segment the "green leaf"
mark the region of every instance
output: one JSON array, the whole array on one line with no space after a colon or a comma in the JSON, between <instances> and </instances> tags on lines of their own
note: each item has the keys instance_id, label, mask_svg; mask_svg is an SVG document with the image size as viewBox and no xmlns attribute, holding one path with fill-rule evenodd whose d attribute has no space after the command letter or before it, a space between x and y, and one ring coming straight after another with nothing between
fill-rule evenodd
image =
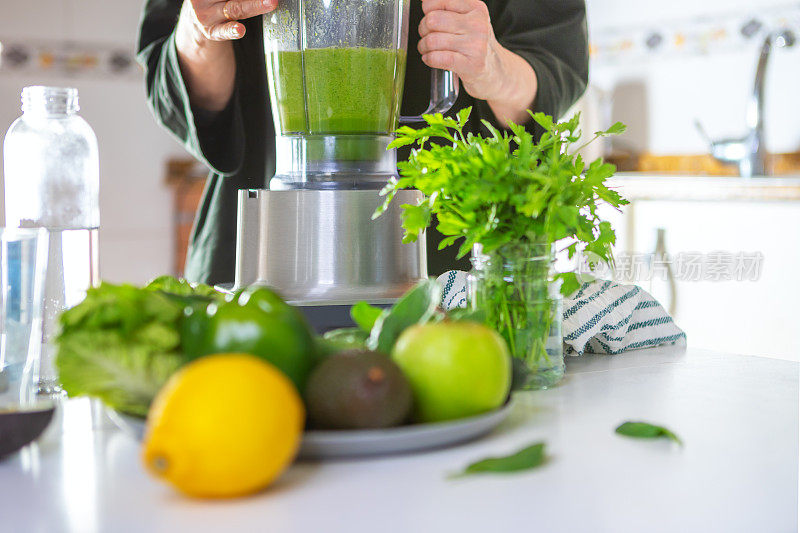
<instances>
[{"instance_id":1,"label":"green leaf","mask_svg":"<svg viewBox=\"0 0 800 533\"><path fill-rule=\"evenodd\" d=\"M623 423L615 429L615 433L629 437L650 439L661 438L667 438L681 445L683 444L677 435L664 427L655 425L645 422L637 422L629 421Z\"/></svg>"},{"instance_id":2,"label":"green leaf","mask_svg":"<svg viewBox=\"0 0 800 533\"><path fill-rule=\"evenodd\" d=\"M580 112L577 112L568 120L555 125L554 130L563 133L567 133L569 137L572 137L571 142L577 141L580 136L580 133L575 138L574 133L578 129L580 122Z\"/></svg>"},{"instance_id":3,"label":"green leaf","mask_svg":"<svg viewBox=\"0 0 800 533\"><path fill-rule=\"evenodd\" d=\"M545 442L539 442L528 446L518 451L511 455L487 458L473 463L469 465L461 472L449 477L462 477L467 475L483 473L500 473L504 474L529 470L540 466L546 462L545 446Z\"/></svg>"},{"instance_id":4,"label":"green leaf","mask_svg":"<svg viewBox=\"0 0 800 533\"><path fill-rule=\"evenodd\" d=\"M438 250L441 250L453 244L453 243L460 237L451 235L451 236L446 237L441 240L438 246Z\"/></svg>"},{"instance_id":5,"label":"green leaf","mask_svg":"<svg viewBox=\"0 0 800 533\"><path fill-rule=\"evenodd\" d=\"M69 396L88 396L100 399L109 407L138 416L145 416L152 400L160 388L185 361L179 351L181 343L180 324L187 302L197 299L206 304L212 300L197 294L195 288L184 282L161 278L147 288L103 283L98 287L89 289L83 301L60 315L61 329L56 339L57 349L56 364L62 386ZM178 290L180 294L166 293L167 288Z\"/></svg>"},{"instance_id":6,"label":"green leaf","mask_svg":"<svg viewBox=\"0 0 800 533\"><path fill-rule=\"evenodd\" d=\"M438 221L437 228L442 234L456 237L460 235L462 232L470 227L470 221L466 220L459 215L449 212L441 212L438 217Z\"/></svg>"},{"instance_id":7,"label":"green leaf","mask_svg":"<svg viewBox=\"0 0 800 533\"><path fill-rule=\"evenodd\" d=\"M406 204L401 205L402 213L403 225L407 232L416 235L426 229L430 223L431 216L430 205L424 200L418 205Z\"/></svg>"},{"instance_id":8,"label":"green leaf","mask_svg":"<svg viewBox=\"0 0 800 533\"><path fill-rule=\"evenodd\" d=\"M490 133L495 139L501 139L502 137L502 133L488 121L484 119L481 121L484 126Z\"/></svg>"},{"instance_id":9,"label":"green leaf","mask_svg":"<svg viewBox=\"0 0 800 533\"><path fill-rule=\"evenodd\" d=\"M202 296L214 299L218 301L223 301L225 295L211 286L197 283L191 283L184 279L179 279L168 275L164 275L151 280L144 288L150 290L158 290L169 294L181 296Z\"/></svg>"},{"instance_id":10,"label":"green leaf","mask_svg":"<svg viewBox=\"0 0 800 533\"><path fill-rule=\"evenodd\" d=\"M567 272L565 273L559 273L556 277L557 279L561 279L562 281L560 292L562 295L568 297L573 294L581 287L581 283L578 279L576 274L572 272Z\"/></svg>"},{"instance_id":11,"label":"green leaf","mask_svg":"<svg viewBox=\"0 0 800 533\"><path fill-rule=\"evenodd\" d=\"M441 301L441 287L434 279L427 279L421 281L413 288L403 295L391 309L379 316L374 325L367 343L369 349L389 354L397 339L405 329L415 324L428 322L435 314L438 306Z\"/></svg>"},{"instance_id":12,"label":"green leaf","mask_svg":"<svg viewBox=\"0 0 800 533\"><path fill-rule=\"evenodd\" d=\"M457 259L461 259L471 252L474 244L471 240L465 240L459 248L457 255Z\"/></svg>"},{"instance_id":13,"label":"green leaf","mask_svg":"<svg viewBox=\"0 0 800 533\"><path fill-rule=\"evenodd\" d=\"M387 147L387 151L388 150L405 146L413 144L417 141L415 137L397 137L391 141Z\"/></svg>"},{"instance_id":14,"label":"green leaf","mask_svg":"<svg viewBox=\"0 0 800 533\"><path fill-rule=\"evenodd\" d=\"M554 123L552 117L540 112L532 114L533 120L541 126L548 132L552 131L554 128Z\"/></svg>"},{"instance_id":15,"label":"green leaf","mask_svg":"<svg viewBox=\"0 0 800 533\"><path fill-rule=\"evenodd\" d=\"M600 184L608 178L612 176L616 170L615 165L608 163L604 163L602 159L597 159L591 163L589 167L586 170L586 176L585 180L588 185L596 186Z\"/></svg>"},{"instance_id":16,"label":"green leaf","mask_svg":"<svg viewBox=\"0 0 800 533\"><path fill-rule=\"evenodd\" d=\"M611 126L611 127L604 131L599 131L594 134L598 136L613 135L618 135L626 131L626 127L622 122L617 122Z\"/></svg>"},{"instance_id":17,"label":"green leaf","mask_svg":"<svg viewBox=\"0 0 800 533\"><path fill-rule=\"evenodd\" d=\"M317 337L316 340L318 357L325 357L346 350L354 349L363 350L367 349L366 344L368 337L368 333L358 328L341 328L326 332L322 337Z\"/></svg>"},{"instance_id":18,"label":"green leaf","mask_svg":"<svg viewBox=\"0 0 800 533\"><path fill-rule=\"evenodd\" d=\"M471 114L472 109L471 105L458 111L457 115L458 119L459 126L464 126L467 122Z\"/></svg>"},{"instance_id":19,"label":"green leaf","mask_svg":"<svg viewBox=\"0 0 800 533\"><path fill-rule=\"evenodd\" d=\"M418 134L418 130L416 130L410 126L404 125L395 130L398 135L405 136L409 136L416 137Z\"/></svg>"},{"instance_id":20,"label":"green leaf","mask_svg":"<svg viewBox=\"0 0 800 533\"><path fill-rule=\"evenodd\" d=\"M381 196L386 196L386 200L376 208L375 212L372 214L371 219L374 220L378 218L389 208L390 204L394 197L397 189L393 188L390 188L390 183L379 192Z\"/></svg>"},{"instance_id":21,"label":"green leaf","mask_svg":"<svg viewBox=\"0 0 800 533\"><path fill-rule=\"evenodd\" d=\"M351 307L350 312L351 317L360 329L366 332L370 332L378 318L384 311L383 309L372 305L365 301L360 301Z\"/></svg>"},{"instance_id":22,"label":"green leaf","mask_svg":"<svg viewBox=\"0 0 800 533\"><path fill-rule=\"evenodd\" d=\"M419 233L414 233L407 230L402 239L402 243L405 244L412 243L417 241L419 237Z\"/></svg>"}]
</instances>

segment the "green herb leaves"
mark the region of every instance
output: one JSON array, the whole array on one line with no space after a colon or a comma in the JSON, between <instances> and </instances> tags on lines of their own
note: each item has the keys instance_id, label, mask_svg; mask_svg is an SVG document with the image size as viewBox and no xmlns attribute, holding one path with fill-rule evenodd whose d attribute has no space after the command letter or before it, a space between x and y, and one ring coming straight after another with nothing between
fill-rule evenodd
<instances>
[{"instance_id":1,"label":"green herb leaves","mask_svg":"<svg viewBox=\"0 0 800 533\"><path fill-rule=\"evenodd\" d=\"M547 461L544 442L539 442L528 446L510 455L486 458L468 465L464 470L448 477L456 478L479 473L508 473L528 470L539 466ZM615 431L621 435L637 438L667 438L683 446L682 441L671 431L663 427L643 422L633 422L629 421L618 426Z\"/></svg>"},{"instance_id":2,"label":"green herb leaves","mask_svg":"<svg viewBox=\"0 0 800 533\"><path fill-rule=\"evenodd\" d=\"M452 476L454 478L473 474L484 473L509 473L527 470L540 466L546 461L547 457L545 453L545 442L540 442L528 446L510 455L504 456L487 458L473 463L467 466L463 471Z\"/></svg>"},{"instance_id":3,"label":"green herb leaves","mask_svg":"<svg viewBox=\"0 0 800 533\"><path fill-rule=\"evenodd\" d=\"M383 312L382 309L371 305L365 301L361 301L351 307L350 314L357 326L362 330L369 332Z\"/></svg>"},{"instance_id":4,"label":"green herb leaves","mask_svg":"<svg viewBox=\"0 0 800 533\"><path fill-rule=\"evenodd\" d=\"M655 438L667 438L683 446L683 444L679 437L669 430L663 427L643 422L634 422L628 421L617 427L615 433L629 437L654 439Z\"/></svg>"},{"instance_id":5,"label":"green herb leaves","mask_svg":"<svg viewBox=\"0 0 800 533\"><path fill-rule=\"evenodd\" d=\"M441 289L438 283L432 279L422 281L401 297L393 307L379 316L371 329L371 333L366 345L371 349L388 354L399 336L405 329L415 324L427 322L434 315L441 300Z\"/></svg>"},{"instance_id":6,"label":"green herb leaves","mask_svg":"<svg viewBox=\"0 0 800 533\"><path fill-rule=\"evenodd\" d=\"M389 182L382 192L386 200L373 216L380 216L399 189L415 188L425 195L417 205L403 204L403 226L406 231L404 242L415 241L420 232L430 225L434 215L438 221L437 228L445 237L440 248L460 242L459 256L464 256L479 242L487 254L510 243L550 243L566 238L583 243L586 249L606 261L610 260L610 247L615 241L614 231L597 215L597 205L602 201L616 208L627 203L604 182L616 171L614 166L599 159L587 165L575 151L603 136L620 134L626 128L619 122L607 130L598 132L584 145L574 148L581 138L578 115L558 124L549 116L539 113L532 114L532 119L546 130L537 143L522 125L509 124L510 132L501 132L485 121L490 136L486 138L463 132L471 110L463 108L455 119L436 114L423 116L428 126L418 129L402 126L390 147L416 145L407 161L398 163L400 178ZM568 294L579 286L574 272L558 276L565 279L561 293ZM571 246L570 257L576 252L576 246Z\"/></svg>"}]
</instances>

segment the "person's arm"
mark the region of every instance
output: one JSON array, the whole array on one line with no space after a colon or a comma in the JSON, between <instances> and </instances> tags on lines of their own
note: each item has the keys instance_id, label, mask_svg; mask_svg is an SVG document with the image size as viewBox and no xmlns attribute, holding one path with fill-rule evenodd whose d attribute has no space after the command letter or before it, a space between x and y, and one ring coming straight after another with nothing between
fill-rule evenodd
<instances>
[{"instance_id":1,"label":"person's arm","mask_svg":"<svg viewBox=\"0 0 800 533\"><path fill-rule=\"evenodd\" d=\"M275 9L278 0L184 0L175 32L175 41L180 65L192 104L210 111L220 111L226 107L234 91L236 67L233 45L231 41L241 39L245 34L245 27L239 20L261 15Z\"/></svg>"},{"instance_id":2,"label":"person's arm","mask_svg":"<svg viewBox=\"0 0 800 533\"><path fill-rule=\"evenodd\" d=\"M505 126L510 121L521 123L529 122L528 110L539 111L558 117L583 93L588 79L588 51L584 0L513 0L485 3L479 0L423 0L424 17L419 27L421 38L419 48L425 63L432 67L453 70L461 77L464 88L470 95L482 102L494 122Z\"/></svg>"},{"instance_id":3,"label":"person's arm","mask_svg":"<svg viewBox=\"0 0 800 533\"><path fill-rule=\"evenodd\" d=\"M239 38L240 22L231 23L228 27L215 29L214 33L219 40L213 40L203 33L203 28L191 3L187 0L183 4L175 31L175 44L180 67L192 104L197 107L211 111L220 111L225 108L233 94L235 85L236 67L233 45L230 39ZM213 71L213 76L209 75Z\"/></svg>"},{"instance_id":4,"label":"person's arm","mask_svg":"<svg viewBox=\"0 0 800 533\"><path fill-rule=\"evenodd\" d=\"M238 170L243 159L244 145L244 131L241 112L236 96L236 66L234 44L229 40L244 37L244 24L224 17L223 8L231 18L243 18L254 10L264 12L274 8L275 0L232 0L226 3L215 0L186 0L182 3L175 0L146 0L140 26L137 59L145 70L148 104L157 120L181 142L191 154L222 176L232 174Z\"/></svg>"}]
</instances>

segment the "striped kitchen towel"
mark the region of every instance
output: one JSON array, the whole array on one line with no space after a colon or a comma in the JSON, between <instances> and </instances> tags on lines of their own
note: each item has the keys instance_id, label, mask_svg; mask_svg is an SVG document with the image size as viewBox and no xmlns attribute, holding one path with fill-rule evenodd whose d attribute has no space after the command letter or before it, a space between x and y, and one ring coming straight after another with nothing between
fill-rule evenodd
<instances>
[{"instance_id":1,"label":"striped kitchen towel","mask_svg":"<svg viewBox=\"0 0 800 533\"><path fill-rule=\"evenodd\" d=\"M598 280L584 284L573 296L563 298L563 317L562 330L566 354L579 355L586 353L617 354L625 351L668 344L686 346L686 335L674 322L662 305L649 294L638 286L621 284L610 281ZM448 271L439 277L438 281L442 286L442 307L446 310L467 305L467 273L462 271Z\"/></svg>"}]
</instances>

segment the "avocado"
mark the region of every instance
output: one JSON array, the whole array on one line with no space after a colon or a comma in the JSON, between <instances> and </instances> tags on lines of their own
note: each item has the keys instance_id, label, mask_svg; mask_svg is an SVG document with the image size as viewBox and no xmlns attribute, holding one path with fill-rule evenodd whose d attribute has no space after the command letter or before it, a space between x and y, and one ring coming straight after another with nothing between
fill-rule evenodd
<instances>
[{"instance_id":1,"label":"avocado","mask_svg":"<svg viewBox=\"0 0 800 533\"><path fill-rule=\"evenodd\" d=\"M327 429L358 429L381 428L396 426L406 421L410 414L412 406L412 393L409 383L400 369L387 355L364 350L346 350L329 357L318 365L308 380L305 397L309 421L312 428Z\"/></svg>"}]
</instances>

